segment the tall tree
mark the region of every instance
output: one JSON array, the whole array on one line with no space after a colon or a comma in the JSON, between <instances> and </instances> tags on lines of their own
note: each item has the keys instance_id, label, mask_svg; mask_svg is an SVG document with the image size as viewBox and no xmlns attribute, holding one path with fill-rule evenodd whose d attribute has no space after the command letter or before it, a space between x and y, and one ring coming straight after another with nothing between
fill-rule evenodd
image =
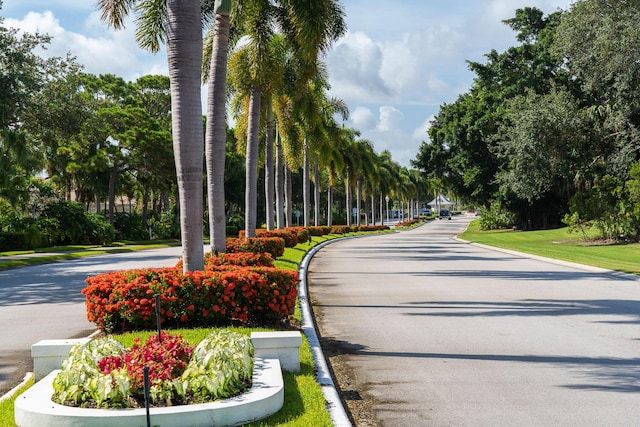
<instances>
[{"instance_id":1,"label":"tall tree","mask_svg":"<svg viewBox=\"0 0 640 427\"><path fill-rule=\"evenodd\" d=\"M207 39L205 50L211 45L208 79L207 115L205 139L205 144L207 175L207 193L211 249L213 251L226 252L226 225L224 180L226 144L226 100L227 56L228 58L232 0L216 0L213 5L214 21L213 31Z\"/></svg>"},{"instance_id":2,"label":"tall tree","mask_svg":"<svg viewBox=\"0 0 640 427\"><path fill-rule=\"evenodd\" d=\"M345 27L343 18L344 13L339 3L334 0L313 0L309 1L291 0L282 0L273 4L264 0L251 0L245 5L242 32L249 37L245 52L249 56L251 66L249 70L253 84L249 92L249 112L247 128L247 177L245 233L247 237L255 236L257 188L256 184L258 157L258 146L261 97L268 78L262 74L271 67L269 67L272 56L269 55L269 45L277 30L281 31L296 53L300 61L306 64L314 64L319 54L327 50L331 43L344 33ZM300 77L300 81L305 83L316 71L312 66L305 66L306 73Z\"/></svg>"},{"instance_id":3,"label":"tall tree","mask_svg":"<svg viewBox=\"0 0 640 427\"><path fill-rule=\"evenodd\" d=\"M158 51L160 40L165 40L171 89L172 115L172 129L179 197L181 231L184 271L204 270L203 231L203 203L202 178L204 153L200 88L200 80L202 64L202 31L200 1L194 0L166 0L166 2L123 0L99 0L99 6L102 11L102 19L117 29L123 27L125 18L134 8L138 15L138 40L143 47Z\"/></svg>"}]
</instances>

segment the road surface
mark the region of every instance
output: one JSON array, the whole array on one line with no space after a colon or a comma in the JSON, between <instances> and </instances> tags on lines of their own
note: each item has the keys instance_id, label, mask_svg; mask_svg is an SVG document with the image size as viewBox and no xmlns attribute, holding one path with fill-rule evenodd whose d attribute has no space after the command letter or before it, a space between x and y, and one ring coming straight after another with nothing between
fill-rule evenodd
<instances>
[{"instance_id":1,"label":"road surface","mask_svg":"<svg viewBox=\"0 0 640 427\"><path fill-rule=\"evenodd\" d=\"M462 217L432 222L411 231L346 240L329 245L317 253L309 267L309 292L322 339L333 351L337 348L348 380L339 385L349 406L370 405L374 414L359 425L400 426L640 426L640 282L620 277L499 252L453 240L473 217Z\"/></svg>"}]
</instances>

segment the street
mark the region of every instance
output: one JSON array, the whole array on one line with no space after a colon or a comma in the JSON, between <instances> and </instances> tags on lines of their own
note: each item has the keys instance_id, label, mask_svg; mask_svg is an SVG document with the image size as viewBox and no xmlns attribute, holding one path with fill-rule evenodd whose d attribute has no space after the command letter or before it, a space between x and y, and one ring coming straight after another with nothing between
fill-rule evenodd
<instances>
[{"instance_id":1,"label":"street","mask_svg":"<svg viewBox=\"0 0 640 427\"><path fill-rule=\"evenodd\" d=\"M636 425L640 424L640 282L595 272L585 267L569 267L478 247L453 240L474 217L461 215L450 221L434 221L410 231L335 242L318 252L309 266L309 292L323 342L339 349L349 382L340 386L347 404L368 404L374 413L366 425L398 426L612 426Z\"/></svg>"}]
</instances>

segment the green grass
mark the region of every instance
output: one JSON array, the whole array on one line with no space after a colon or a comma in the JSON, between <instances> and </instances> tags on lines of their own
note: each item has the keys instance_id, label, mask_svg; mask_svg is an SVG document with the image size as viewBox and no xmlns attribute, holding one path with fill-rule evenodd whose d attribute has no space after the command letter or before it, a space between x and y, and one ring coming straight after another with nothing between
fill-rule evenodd
<instances>
[{"instance_id":1,"label":"green grass","mask_svg":"<svg viewBox=\"0 0 640 427\"><path fill-rule=\"evenodd\" d=\"M0 427L15 427L16 425L14 421L14 403L16 398L34 384L33 376L31 379L20 388L16 392L12 397L4 400L0 402Z\"/></svg>"},{"instance_id":2,"label":"green grass","mask_svg":"<svg viewBox=\"0 0 640 427\"><path fill-rule=\"evenodd\" d=\"M506 230L480 231L478 220L471 223L467 231L458 236L464 240L551 258L635 274L640 274L640 244L597 244L592 240L584 240L582 234L569 233L567 228L537 231L520 231ZM586 236L594 238L595 233L591 232Z\"/></svg>"}]
</instances>

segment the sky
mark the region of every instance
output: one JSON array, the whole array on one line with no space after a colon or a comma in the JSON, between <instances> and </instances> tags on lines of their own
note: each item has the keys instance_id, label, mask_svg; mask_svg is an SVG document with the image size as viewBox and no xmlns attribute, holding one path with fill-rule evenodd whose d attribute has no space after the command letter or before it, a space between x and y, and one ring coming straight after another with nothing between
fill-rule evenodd
<instances>
[{"instance_id":1,"label":"sky","mask_svg":"<svg viewBox=\"0 0 640 427\"><path fill-rule=\"evenodd\" d=\"M431 121L442 104L453 102L471 87L475 75L467 69L467 61L485 62L484 55L494 49L501 52L517 44L514 32L501 21L514 17L516 8L537 7L547 14L570 7L572 0L395 0L342 0L348 31L346 35L336 42L323 58L327 65L331 84L329 95L344 100L351 114L344 125L360 130L361 138L370 140L378 154L387 149L400 165L409 167L423 141L429 142L427 132ZM4 25L24 31L46 33L52 37L52 42L40 56L64 56L70 53L92 74L114 74L130 81L147 74L167 74L166 58L163 52L153 55L139 48L134 39L135 25L130 23L124 30L116 31L101 22L96 0L2 0L0 16L4 18Z\"/></svg>"}]
</instances>

